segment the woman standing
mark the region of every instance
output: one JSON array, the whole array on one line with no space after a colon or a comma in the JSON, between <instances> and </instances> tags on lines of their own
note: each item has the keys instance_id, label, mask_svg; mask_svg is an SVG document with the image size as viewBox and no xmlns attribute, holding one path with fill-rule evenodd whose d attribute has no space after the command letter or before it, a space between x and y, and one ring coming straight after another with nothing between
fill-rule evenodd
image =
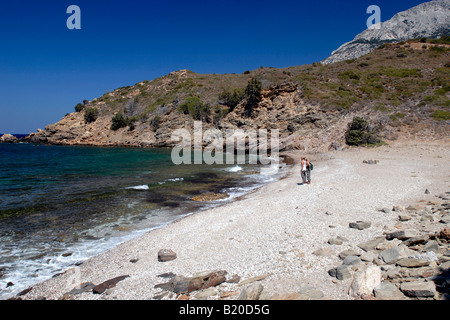
<instances>
[{"instance_id":1,"label":"woman standing","mask_svg":"<svg viewBox=\"0 0 450 320\"><path fill-rule=\"evenodd\" d=\"M303 184L308 183L306 184L310 184L311 180L311 176L310 163L306 157L302 157L301 160L301 175Z\"/></svg>"}]
</instances>

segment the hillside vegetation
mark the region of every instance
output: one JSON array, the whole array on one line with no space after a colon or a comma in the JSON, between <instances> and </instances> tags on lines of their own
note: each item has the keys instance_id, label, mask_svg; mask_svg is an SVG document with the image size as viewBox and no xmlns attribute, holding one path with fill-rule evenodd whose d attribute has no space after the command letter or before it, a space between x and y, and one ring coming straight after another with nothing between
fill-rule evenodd
<instances>
[{"instance_id":1,"label":"hillside vegetation","mask_svg":"<svg viewBox=\"0 0 450 320\"><path fill-rule=\"evenodd\" d=\"M382 137L386 140L394 139L403 134L415 136L419 131L429 135L440 135L448 129L450 98L450 46L448 36L438 40L417 39L397 44L386 44L371 53L357 59L327 65L315 64L282 68L263 67L240 74L199 74L189 70L177 71L151 81L145 80L134 85L117 89L91 101L86 100L74 107L75 111L57 123L31 136L32 141L49 143L110 145L171 146L170 135L174 129L192 126L193 120L202 120L205 126L223 130L232 128L251 129L279 129L284 148L332 148L345 143L345 130L354 116L361 116L382 128Z\"/></svg>"}]
</instances>

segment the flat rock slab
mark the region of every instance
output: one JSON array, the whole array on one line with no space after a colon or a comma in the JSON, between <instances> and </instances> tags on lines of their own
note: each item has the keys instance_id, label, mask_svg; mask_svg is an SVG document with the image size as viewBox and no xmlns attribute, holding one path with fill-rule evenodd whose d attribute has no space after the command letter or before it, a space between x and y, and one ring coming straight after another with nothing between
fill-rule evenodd
<instances>
[{"instance_id":1,"label":"flat rock slab","mask_svg":"<svg viewBox=\"0 0 450 320\"><path fill-rule=\"evenodd\" d=\"M98 285L93 288L93 293L96 294L100 294L107 290L108 289L115 287L117 283L129 277L129 275L124 275L106 281Z\"/></svg>"},{"instance_id":2,"label":"flat rock slab","mask_svg":"<svg viewBox=\"0 0 450 320\"><path fill-rule=\"evenodd\" d=\"M362 243L358 244L358 247L367 252L373 250L375 250L378 244L382 242L386 238L381 236L376 238L375 238Z\"/></svg>"},{"instance_id":3,"label":"flat rock slab","mask_svg":"<svg viewBox=\"0 0 450 320\"><path fill-rule=\"evenodd\" d=\"M404 294L410 297L434 297L436 293L436 287L434 283L432 282L405 282L401 284L400 289Z\"/></svg>"},{"instance_id":4,"label":"flat rock slab","mask_svg":"<svg viewBox=\"0 0 450 320\"><path fill-rule=\"evenodd\" d=\"M400 240L406 240L412 238L417 237L418 233L416 229L407 229L405 230L400 230L386 234L386 239L388 240L392 240L396 238Z\"/></svg>"},{"instance_id":5,"label":"flat rock slab","mask_svg":"<svg viewBox=\"0 0 450 320\"><path fill-rule=\"evenodd\" d=\"M365 221L355 221L357 222L353 222L349 223L349 227L352 228L360 230L363 230L369 228L371 226L371 222Z\"/></svg>"},{"instance_id":6,"label":"flat rock slab","mask_svg":"<svg viewBox=\"0 0 450 320\"><path fill-rule=\"evenodd\" d=\"M413 268L428 266L430 262L428 260L424 259L406 258L402 258L396 262L396 264L402 267Z\"/></svg>"}]
</instances>

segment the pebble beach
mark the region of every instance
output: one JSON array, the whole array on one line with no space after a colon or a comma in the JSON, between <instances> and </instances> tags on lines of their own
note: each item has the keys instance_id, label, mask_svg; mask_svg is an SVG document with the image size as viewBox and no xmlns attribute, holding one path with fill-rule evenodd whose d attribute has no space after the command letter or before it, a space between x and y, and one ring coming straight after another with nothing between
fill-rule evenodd
<instances>
[{"instance_id":1,"label":"pebble beach","mask_svg":"<svg viewBox=\"0 0 450 320\"><path fill-rule=\"evenodd\" d=\"M286 154L293 162L285 177L262 187L230 203L187 216L166 226L120 244L112 249L31 287L13 297L17 299L132 300L151 300L202 299L223 300L242 299L328 300L381 299L383 294L375 295L374 288L360 289L356 283L361 283L361 275L369 277L367 270L375 269L375 286L391 284L395 286L391 296L384 294L385 299L446 298L446 283L437 283L438 290L424 296L416 296L401 288L401 279L390 277L396 269L404 277L397 262L402 258L411 258L412 253L421 254L429 241L436 241L438 248L434 256L423 267L438 269L446 266L449 244L437 235L450 224L445 197L450 190L449 143L426 144L400 143L367 149L353 149L311 154L300 151L293 151ZM388 262L384 250L403 247L405 240L426 235L426 240L408 246L408 253L393 262ZM311 185L301 185L299 161L304 154L314 163ZM360 245L374 239L379 239L372 249L363 250ZM414 235L401 239L394 232L415 230ZM430 277L422 276L406 282L432 282ZM342 269L343 257L355 257Z\"/></svg>"}]
</instances>

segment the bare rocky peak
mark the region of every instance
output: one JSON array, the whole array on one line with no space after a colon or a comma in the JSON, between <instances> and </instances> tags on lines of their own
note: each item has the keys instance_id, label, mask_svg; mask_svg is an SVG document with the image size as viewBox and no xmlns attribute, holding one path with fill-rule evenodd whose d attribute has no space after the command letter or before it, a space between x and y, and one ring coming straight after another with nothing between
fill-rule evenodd
<instances>
[{"instance_id":1,"label":"bare rocky peak","mask_svg":"<svg viewBox=\"0 0 450 320\"><path fill-rule=\"evenodd\" d=\"M357 58L371 52L382 44L417 38L436 38L450 33L450 0L436 0L424 3L405 11L398 13L391 19L382 23L380 29L368 29L359 34L351 41L344 44L339 48L333 52L331 56L321 62L324 64L328 64Z\"/></svg>"}]
</instances>

